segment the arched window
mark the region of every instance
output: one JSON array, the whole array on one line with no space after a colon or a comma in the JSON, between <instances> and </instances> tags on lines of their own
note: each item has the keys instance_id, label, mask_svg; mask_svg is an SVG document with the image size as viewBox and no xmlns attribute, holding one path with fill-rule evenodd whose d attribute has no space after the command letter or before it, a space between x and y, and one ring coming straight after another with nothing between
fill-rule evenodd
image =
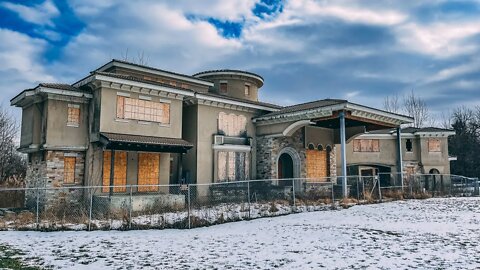
<instances>
[{"instance_id":1,"label":"arched window","mask_svg":"<svg viewBox=\"0 0 480 270\"><path fill-rule=\"evenodd\" d=\"M246 124L247 120L245 116L241 115L232 114L228 114L223 112L220 112L218 118L218 129L219 133L221 133L227 136L243 136L246 131Z\"/></svg>"},{"instance_id":2,"label":"arched window","mask_svg":"<svg viewBox=\"0 0 480 270\"><path fill-rule=\"evenodd\" d=\"M317 148L319 151L323 151L324 149L322 144L318 144L317 147Z\"/></svg>"},{"instance_id":3,"label":"arched window","mask_svg":"<svg viewBox=\"0 0 480 270\"><path fill-rule=\"evenodd\" d=\"M310 150L315 150L315 145L313 143L309 143L307 148Z\"/></svg>"}]
</instances>

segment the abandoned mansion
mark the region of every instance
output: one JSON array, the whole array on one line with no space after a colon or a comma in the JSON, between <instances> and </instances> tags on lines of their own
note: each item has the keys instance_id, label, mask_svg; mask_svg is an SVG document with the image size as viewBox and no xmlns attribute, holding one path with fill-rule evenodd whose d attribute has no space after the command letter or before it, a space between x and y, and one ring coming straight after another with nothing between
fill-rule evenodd
<instances>
[{"instance_id":1,"label":"abandoned mansion","mask_svg":"<svg viewBox=\"0 0 480 270\"><path fill-rule=\"evenodd\" d=\"M411 123L413 118L338 99L325 99L289 106L280 106L259 101L258 94L265 81L260 75L238 70L213 70L187 75L113 59L73 84L42 83L31 89L24 90L11 100L11 105L22 108L21 139L19 151L28 154L27 187L101 186L100 193L125 193L127 185L135 185L134 193L146 193L163 190L159 185L195 183L200 184L251 179L303 178L307 181L342 181L344 175L376 175L380 173L426 173L449 174L448 136L453 135L454 131L434 128L401 128L401 125Z\"/></svg>"}]
</instances>

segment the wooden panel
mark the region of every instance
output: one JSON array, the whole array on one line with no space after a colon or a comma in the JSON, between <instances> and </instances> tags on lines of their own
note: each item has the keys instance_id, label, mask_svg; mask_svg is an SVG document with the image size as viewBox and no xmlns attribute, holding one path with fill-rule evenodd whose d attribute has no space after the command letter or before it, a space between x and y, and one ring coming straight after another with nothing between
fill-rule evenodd
<instances>
[{"instance_id":1,"label":"wooden panel","mask_svg":"<svg viewBox=\"0 0 480 270\"><path fill-rule=\"evenodd\" d=\"M360 140L356 139L353 142L353 151L356 152L360 152L361 148Z\"/></svg>"},{"instance_id":2,"label":"wooden panel","mask_svg":"<svg viewBox=\"0 0 480 270\"><path fill-rule=\"evenodd\" d=\"M71 184L75 183L75 168L76 158L74 157L64 157L64 183L67 184Z\"/></svg>"},{"instance_id":3,"label":"wooden panel","mask_svg":"<svg viewBox=\"0 0 480 270\"><path fill-rule=\"evenodd\" d=\"M440 139L429 138L428 141L428 146L429 152L441 152L441 148Z\"/></svg>"},{"instance_id":4,"label":"wooden panel","mask_svg":"<svg viewBox=\"0 0 480 270\"><path fill-rule=\"evenodd\" d=\"M221 151L219 152L218 153L218 158L217 169L218 179L219 181L223 181L227 180L227 165L226 167L227 159L227 152Z\"/></svg>"},{"instance_id":5,"label":"wooden panel","mask_svg":"<svg viewBox=\"0 0 480 270\"><path fill-rule=\"evenodd\" d=\"M121 96L117 96L117 108L116 117L121 119L125 118L125 113L124 115L125 109L124 110L125 103L125 97Z\"/></svg>"},{"instance_id":6,"label":"wooden panel","mask_svg":"<svg viewBox=\"0 0 480 270\"><path fill-rule=\"evenodd\" d=\"M159 185L159 174L160 154L156 153L139 153L138 170L138 185ZM159 186L139 186L138 189L139 192L154 192L159 190Z\"/></svg>"},{"instance_id":7,"label":"wooden panel","mask_svg":"<svg viewBox=\"0 0 480 270\"><path fill-rule=\"evenodd\" d=\"M327 173L327 151L310 150L306 150L307 175L308 181L326 181Z\"/></svg>"},{"instance_id":8,"label":"wooden panel","mask_svg":"<svg viewBox=\"0 0 480 270\"><path fill-rule=\"evenodd\" d=\"M113 185L122 187L114 187L113 192L126 192L126 181L127 159L127 153L123 151L115 151L114 170L114 178ZM103 158L103 185L102 192L109 192L110 180L110 169L111 171L110 162L111 155L110 151L104 151Z\"/></svg>"},{"instance_id":9,"label":"wooden panel","mask_svg":"<svg viewBox=\"0 0 480 270\"><path fill-rule=\"evenodd\" d=\"M379 140L377 139L355 139L353 142L353 151L356 152L378 152L380 151L380 147Z\"/></svg>"}]
</instances>

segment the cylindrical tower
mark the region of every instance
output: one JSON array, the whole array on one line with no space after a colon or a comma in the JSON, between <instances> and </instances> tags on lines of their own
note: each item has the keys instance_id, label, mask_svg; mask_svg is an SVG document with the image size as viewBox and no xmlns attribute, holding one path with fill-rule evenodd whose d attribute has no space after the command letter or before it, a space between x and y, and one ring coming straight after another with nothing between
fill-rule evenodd
<instances>
[{"instance_id":1,"label":"cylindrical tower","mask_svg":"<svg viewBox=\"0 0 480 270\"><path fill-rule=\"evenodd\" d=\"M263 78L259 75L249 72L237 70L224 69L222 70L214 70L201 72L193 75L195 77L211 81L215 84L209 91L217 94L254 101L258 101L258 89L262 87L264 82Z\"/></svg>"}]
</instances>

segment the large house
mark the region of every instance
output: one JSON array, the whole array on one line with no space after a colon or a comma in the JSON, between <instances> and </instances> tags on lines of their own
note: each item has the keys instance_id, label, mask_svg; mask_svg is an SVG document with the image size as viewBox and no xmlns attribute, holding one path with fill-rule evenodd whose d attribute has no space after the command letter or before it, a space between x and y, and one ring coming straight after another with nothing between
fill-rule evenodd
<instances>
[{"instance_id":1,"label":"large house","mask_svg":"<svg viewBox=\"0 0 480 270\"><path fill-rule=\"evenodd\" d=\"M28 154L27 187L105 186L98 193L126 193L126 185L163 185L183 183L206 183L252 179L303 178L326 182L328 177L351 175L371 175L379 173L449 173L447 137L453 134L451 130L400 128L401 124L411 124L411 118L343 100L326 99L285 107L258 101L258 92L265 82L258 74L236 70L215 70L186 75L113 59L73 84L42 83L31 89L24 90L11 100L11 105L22 108L21 141L19 151ZM138 186L133 192L141 193L170 190L155 186Z\"/></svg>"}]
</instances>

